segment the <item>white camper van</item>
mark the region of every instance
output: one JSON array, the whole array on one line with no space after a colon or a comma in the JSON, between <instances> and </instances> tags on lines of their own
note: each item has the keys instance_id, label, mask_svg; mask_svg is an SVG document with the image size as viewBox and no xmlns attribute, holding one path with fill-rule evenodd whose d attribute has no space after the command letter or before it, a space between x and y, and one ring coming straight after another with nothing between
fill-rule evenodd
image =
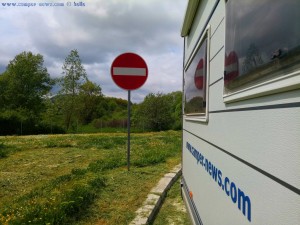
<instances>
[{"instance_id":1,"label":"white camper van","mask_svg":"<svg viewBox=\"0 0 300 225\"><path fill-rule=\"evenodd\" d=\"M300 225L300 219L300 21L300 0L189 0L181 32L184 42L183 79L183 108L182 189L183 196L194 224L215 225L241 225L246 224L269 225Z\"/></svg>"}]
</instances>

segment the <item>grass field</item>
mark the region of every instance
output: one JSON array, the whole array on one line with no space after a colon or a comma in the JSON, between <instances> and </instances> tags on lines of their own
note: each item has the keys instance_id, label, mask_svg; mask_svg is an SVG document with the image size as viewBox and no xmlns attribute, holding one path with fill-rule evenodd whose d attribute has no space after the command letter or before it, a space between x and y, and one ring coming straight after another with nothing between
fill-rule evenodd
<instances>
[{"instance_id":1,"label":"grass field","mask_svg":"<svg viewBox=\"0 0 300 225\"><path fill-rule=\"evenodd\" d=\"M131 143L131 169L128 173L126 159L127 135L122 133L67 135L52 135L0 137L0 224L76 224L80 225L87 224L128 224L135 216L135 212L140 206L153 186L157 183L161 176L180 162L181 153L181 132L169 131L156 133L132 134Z\"/></svg>"},{"instance_id":2,"label":"grass field","mask_svg":"<svg viewBox=\"0 0 300 225\"><path fill-rule=\"evenodd\" d=\"M155 221L150 225L192 225L192 223L189 217L181 195L180 178L177 181L171 188L168 192L166 198L163 203L161 208L160 209L158 214L155 219Z\"/></svg>"}]
</instances>

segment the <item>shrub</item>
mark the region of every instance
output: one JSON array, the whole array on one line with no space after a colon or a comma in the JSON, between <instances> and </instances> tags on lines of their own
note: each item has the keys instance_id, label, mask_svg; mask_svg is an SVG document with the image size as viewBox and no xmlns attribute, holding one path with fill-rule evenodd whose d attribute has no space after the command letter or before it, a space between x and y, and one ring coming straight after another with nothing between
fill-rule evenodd
<instances>
[{"instance_id":1,"label":"shrub","mask_svg":"<svg viewBox=\"0 0 300 225\"><path fill-rule=\"evenodd\" d=\"M0 143L0 158L4 158L8 156L9 152L5 145L2 143Z\"/></svg>"},{"instance_id":2,"label":"shrub","mask_svg":"<svg viewBox=\"0 0 300 225\"><path fill-rule=\"evenodd\" d=\"M87 173L87 169L73 168L75 169L72 169L71 173L75 175L80 176L85 175Z\"/></svg>"},{"instance_id":3,"label":"shrub","mask_svg":"<svg viewBox=\"0 0 300 225\"><path fill-rule=\"evenodd\" d=\"M138 167L143 167L165 162L167 158L169 155L168 153L162 150L157 150L151 151L144 149L139 153L139 156L135 159L133 160L132 164Z\"/></svg>"}]
</instances>

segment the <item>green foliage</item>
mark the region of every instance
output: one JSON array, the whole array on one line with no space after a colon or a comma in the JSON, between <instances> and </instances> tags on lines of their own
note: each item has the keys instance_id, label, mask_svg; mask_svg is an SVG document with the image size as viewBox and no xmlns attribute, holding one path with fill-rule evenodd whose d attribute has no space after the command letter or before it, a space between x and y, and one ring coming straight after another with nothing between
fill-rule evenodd
<instances>
[{"instance_id":1,"label":"green foliage","mask_svg":"<svg viewBox=\"0 0 300 225\"><path fill-rule=\"evenodd\" d=\"M167 94L166 93L166 98L172 103L170 108L172 117L172 127L170 127L174 130L179 130L182 128L182 124L181 120L182 116L182 92L180 91L176 91L178 92L174 92Z\"/></svg>"},{"instance_id":2,"label":"green foliage","mask_svg":"<svg viewBox=\"0 0 300 225\"><path fill-rule=\"evenodd\" d=\"M101 172L119 167L127 165L126 164L125 157L125 154L120 154L120 152L119 151L111 154L109 158L105 159L98 160L94 162L90 163L89 167L88 165L88 170L96 173L97 172Z\"/></svg>"},{"instance_id":3,"label":"green foliage","mask_svg":"<svg viewBox=\"0 0 300 225\"><path fill-rule=\"evenodd\" d=\"M3 104L2 110L4 109L17 110L21 109L25 110L24 117L37 116L41 110L43 105L42 96L48 93L51 88L54 82L51 80L46 68L43 65L44 61L43 56L39 54L35 55L30 52L22 52L15 57L9 64L6 71L0 76L1 96L1 100Z\"/></svg>"},{"instance_id":4,"label":"green foliage","mask_svg":"<svg viewBox=\"0 0 300 225\"><path fill-rule=\"evenodd\" d=\"M109 97L95 96L95 103L91 105L90 117L86 117L86 120L81 122L81 125L78 127L77 132L84 133L108 132L125 132L127 125L127 101L122 99L115 98ZM86 124L89 120L90 124Z\"/></svg>"},{"instance_id":5,"label":"green foliage","mask_svg":"<svg viewBox=\"0 0 300 225\"><path fill-rule=\"evenodd\" d=\"M90 206L99 195L100 191L106 186L106 178L95 174L89 174L87 177L88 169L74 168L70 174L59 176L43 186L33 189L33 190L17 199L13 204L6 208L0 217L0 222L4 220L8 221L12 220L12 224L68 224L73 223L85 215Z\"/></svg>"},{"instance_id":6,"label":"green foliage","mask_svg":"<svg viewBox=\"0 0 300 225\"><path fill-rule=\"evenodd\" d=\"M63 67L62 66L63 72L62 71L63 76L61 80L60 79L60 84L62 88L62 93L65 94L70 94L73 98L75 94L79 94L81 84L82 85L86 80L87 82L87 75L85 70L81 63L81 61L77 50L75 49L76 50L71 50L70 54L66 57Z\"/></svg>"},{"instance_id":7,"label":"green foliage","mask_svg":"<svg viewBox=\"0 0 300 225\"><path fill-rule=\"evenodd\" d=\"M205 104L203 100L203 97L197 96L195 97L194 97L189 101L185 103L185 112L188 113L205 113Z\"/></svg>"},{"instance_id":8,"label":"green foliage","mask_svg":"<svg viewBox=\"0 0 300 225\"><path fill-rule=\"evenodd\" d=\"M105 187L106 185L106 181L104 177L97 177L94 179L89 181L88 184L93 188Z\"/></svg>"},{"instance_id":9,"label":"green foliage","mask_svg":"<svg viewBox=\"0 0 300 225\"><path fill-rule=\"evenodd\" d=\"M176 92L165 95L160 93L155 94L151 93L146 96L143 102L136 107L133 114L133 124L143 130L154 131L166 130L173 129L180 129L181 127L180 119L181 113L181 92Z\"/></svg>"},{"instance_id":10,"label":"green foliage","mask_svg":"<svg viewBox=\"0 0 300 225\"><path fill-rule=\"evenodd\" d=\"M85 185L74 183L72 188L62 193L57 191L57 186L59 180L60 185L65 185L68 183L72 183L78 177L63 176L52 183L57 185L48 186L34 190L27 195L17 200L16 204L24 206L22 207L14 208L8 208L2 215L2 219L7 218L13 222L13 224L68 224L73 223L82 217L87 211L90 206L99 195L99 191L105 187L105 179L102 177L96 177L87 181ZM77 176L81 176L83 174L76 174Z\"/></svg>"},{"instance_id":11,"label":"green foliage","mask_svg":"<svg viewBox=\"0 0 300 225\"><path fill-rule=\"evenodd\" d=\"M181 142L181 138L175 137L171 135L177 134L172 131L167 132L171 136L162 136L154 140L150 137L146 142L145 139L135 138L137 143L139 143L142 148L140 148L134 152L132 159L132 165L134 165L138 167L143 167L151 165L153 165L166 162L167 159L175 155L178 151L177 146L180 146ZM176 146L174 149L170 146Z\"/></svg>"},{"instance_id":12,"label":"green foliage","mask_svg":"<svg viewBox=\"0 0 300 225\"><path fill-rule=\"evenodd\" d=\"M155 131L171 129L170 128L169 124L171 123L171 113L169 109L170 108L170 104L164 96L163 94L159 93L155 94L151 93L145 97L144 101L140 104L135 113L135 116L133 121L139 126L143 126L145 130L151 130Z\"/></svg>"},{"instance_id":13,"label":"green foliage","mask_svg":"<svg viewBox=\"0 0 300 225\"><path fill-rule=\"evenodd\" d=\"M77 50L72 50L65 60L63 67L62 66L63 72L62 71L63 76L59 82L61 89L60 93L63 95L60 102L60 106L62 113L64 117L64 123L67 131L70 127L73 131L76 129L78 122L79 101L78 97L80 90L80 88L87 79L86 71L85 70L81 63L81 61Z\"/></svg>"},{"instance_id":14,"label":"green foliage","mask_svg":"<svg viewBox=\"0 0 300 225\"><path fill-rule=\"evenodd\" d=\"M45 109L41 115L41 119L40 123L42 127L44 127L46 131L40 133L49 133L54 134L65 133L62 122L61 121L60 109L59 106L55 100L54 102L54 98L48 98L48 97L44 99Z\"/></svg>"},{"instance_id":15,"label":"green foliage","mask_svg":"<svg viewBox=\"0 0 300 225\"><path fill-rule=\"evenodd\" d=\"M87 171L86 169L75 168L73 169L72 169L71 173L78 176L80 175L84 175L88 172Z\"/></svg>"},{"instance_id":16,"label":"green foliage","mask_svg":"<svg viewBox=\"0 0 300 225\"><path fill-rule=\"evenodd\" d=\"M8 156L8 151L6 147L3 143L0 142L0 158L3 158Z\"/></svg>"},{"instance_id":17,"label":"green foliage","mask_svg":"<svg viewBox=\"0 0 300 225\"><path fill-rule=\"evenodd\" d=\"M90 81L86 81L85 83L80 86L80 89L78 99L79 97L78 102L79 104L78 109L79 119L81 123L86 124L90 123L97 115L97 106L103 101L103 97L100 86Z\"/></svg>"},{"instance_id":18,"label":"green foliage","mask_svg":"<svg viewBox=\"0 0 300 225\"><path fill-rule=\"evenodd\" d=\"M86 72L82 64L77 50L72 50L66 58L62 68L62 78L56 79L51 79L46 69L43 65L43 56L39 54L35 55L30 52L23 52L15 57L9 64L5 72L0 75L0 121L0 135L5 135L44 134L49 133L53 134L62 133L86 133L109 132L125 132L127 127L127 100L103 96L100 85L94 83L88 80ZM141 104L132 104L131 130L136 132L139 131L156 131L173 129L176 130L181 130L182 93L178 91L168 94L156 93L149 93ZM55 96L51 96L49 91L56 81L61 87L60 92Z\"/></svg>"},{"instance_id":19,"label":"green foliage","mask_svg":"<svg viewBox=\"0 0 300 225\"><path fill-rule=\"evenodd\" d=\"M43 64L44 63L43 56L39 54L35 55L30 52L22 52L15 57L9 64L5 72L0 77L0 102L1 106L0 111L0 125L1 129L0 134L23 134L23 125L26 124L29 128L30 132L35 132L40 129L39 120L40 115L44 107L43 97L51 88L54 83Z\"/></svg>"},{"instance_id":20,"label":"green foliage","mask_svg":"<svg viewBox=\"0 0 300 225\"><path fill-rule=\"evenodd\" d=\"M12 146L8 144L3 144L5 143L0 141L0 160L1 158L5 158L10 157L8 156L18 151L18 149L19 151L18 146Z\"/></svg>"}]
</instances>

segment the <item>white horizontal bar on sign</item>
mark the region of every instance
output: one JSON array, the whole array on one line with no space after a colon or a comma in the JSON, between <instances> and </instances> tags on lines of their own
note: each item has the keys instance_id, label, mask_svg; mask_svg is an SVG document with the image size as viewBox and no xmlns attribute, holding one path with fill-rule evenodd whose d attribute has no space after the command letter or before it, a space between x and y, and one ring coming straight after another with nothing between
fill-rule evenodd
<instances>
[{"instance_id":1,"label":"white horizontal bar on sign","mask_svg":"<svg viewBox=\"0 0 300 225\"><path fill-rule=\"evenodd\" d=\"M146 68L136 68L120 67L113 67L113 73L114 75L127 76L146 76Z\"/></svg>"}]
</instances>

